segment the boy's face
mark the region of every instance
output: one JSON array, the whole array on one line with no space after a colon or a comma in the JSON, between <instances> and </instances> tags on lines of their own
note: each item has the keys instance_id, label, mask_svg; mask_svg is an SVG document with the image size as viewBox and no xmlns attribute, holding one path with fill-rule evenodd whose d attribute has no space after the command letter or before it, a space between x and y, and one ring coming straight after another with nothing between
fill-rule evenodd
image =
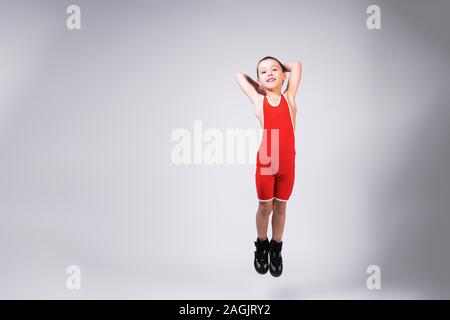
<instances>
[{"instance_id":1,"label":"boy's face","mask_svg":"<svg viewBox=\"0 0 450 320\"><path fill-rule=\"evenodd\" d=\"M268 59L261 62L258 67L259 75L258 83L263 87L268 89L272 89L282 87L284 81L286 76L278 62L272 59Z\"/></svg>"}]
</instances>

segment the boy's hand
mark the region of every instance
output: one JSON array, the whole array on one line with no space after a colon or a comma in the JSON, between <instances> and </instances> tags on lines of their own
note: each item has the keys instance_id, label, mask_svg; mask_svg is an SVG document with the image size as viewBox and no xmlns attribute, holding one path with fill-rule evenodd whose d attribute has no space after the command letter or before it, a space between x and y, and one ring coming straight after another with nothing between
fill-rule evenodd
<instances>
[{"instance_id":1,"label":"boy's hand","mask_svg":"<svg viewBox=\"0 0 450 320\"><path fill-rule=\"evenodd\" d=\"M298 67L299 63L300 65L302 64L298 61L292 61L294 62L285 63L283 64L284 68L285 66L286 72L290 72L297 67Z\"/></svg>"}]
</instances>

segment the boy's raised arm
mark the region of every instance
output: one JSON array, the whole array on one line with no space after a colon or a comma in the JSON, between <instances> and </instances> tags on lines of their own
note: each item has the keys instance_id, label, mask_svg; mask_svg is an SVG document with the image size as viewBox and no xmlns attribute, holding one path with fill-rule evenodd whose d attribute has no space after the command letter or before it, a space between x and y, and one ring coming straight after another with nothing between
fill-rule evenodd
<instances>
[{"instance_id":1,"label":"boy's raised arm","mask_svg":"<svg viewBox=\"0 0 450 320\"><path fill-rule=\"evenodd\" d=\"M289 95L295 99L300 83L302 75L302 65L300 61L294 61L292 62L283 64L283 65L287 70L290 74L286 91Z\"/></svg>"},{"instance_id":2,"label":"boy's raised arm","mask_svg":"<svg viewBox=\"0 0 450 320\"><path fill-rule=\"evenodd\" d=\"M239 85L241 89L249 98L253 104L257 104L256 103L258 99L258 94L263 95L265 94L264 89L260 86L258 82L254 81L251 77L243 73L239 72L236 75L236 80Z\"/></svg>"}]
</instances>

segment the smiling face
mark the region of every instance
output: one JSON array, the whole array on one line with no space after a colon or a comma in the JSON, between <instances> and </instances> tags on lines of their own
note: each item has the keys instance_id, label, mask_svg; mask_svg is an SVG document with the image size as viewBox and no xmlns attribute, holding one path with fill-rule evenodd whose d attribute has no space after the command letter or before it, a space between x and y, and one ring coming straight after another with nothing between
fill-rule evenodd
<instances>
[{"instance_id":1,"label":"smiling face","mask_svg":"<svg viewBox=\"0 0 450 320\"><path fill-rule=\"evenodd\" d=\"M268 60L261 61L258 67L258 76L259 74L258 83L266 89L273 90L279 88L281 88L285 80L286 76L281 67L279 63L275 60L271 59L266 59Z\"/></svg>"}]
</instances>

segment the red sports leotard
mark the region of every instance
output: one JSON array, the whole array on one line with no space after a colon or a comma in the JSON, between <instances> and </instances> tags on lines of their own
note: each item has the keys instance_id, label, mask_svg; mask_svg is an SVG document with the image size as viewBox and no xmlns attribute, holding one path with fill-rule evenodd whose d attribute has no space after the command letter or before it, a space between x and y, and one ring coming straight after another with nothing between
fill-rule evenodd
<instances>
[{"instance_id":1,"label":"red sports leotard","mask_svg":"<svg viewBox=\"0 0 450 320\"><path fill-rule=\"evenodd\" d=\"M261 201L270 201L274 199L285 201L289 200L293 188L295 176L295 157L296 153L295 146L295 138L292 117L286 97L282 93L278 106L272 106L265 95L263 102L263 119L264 127L262 139L257 155L255 176L258 199Z\"/></svg>"}]
</instances>

